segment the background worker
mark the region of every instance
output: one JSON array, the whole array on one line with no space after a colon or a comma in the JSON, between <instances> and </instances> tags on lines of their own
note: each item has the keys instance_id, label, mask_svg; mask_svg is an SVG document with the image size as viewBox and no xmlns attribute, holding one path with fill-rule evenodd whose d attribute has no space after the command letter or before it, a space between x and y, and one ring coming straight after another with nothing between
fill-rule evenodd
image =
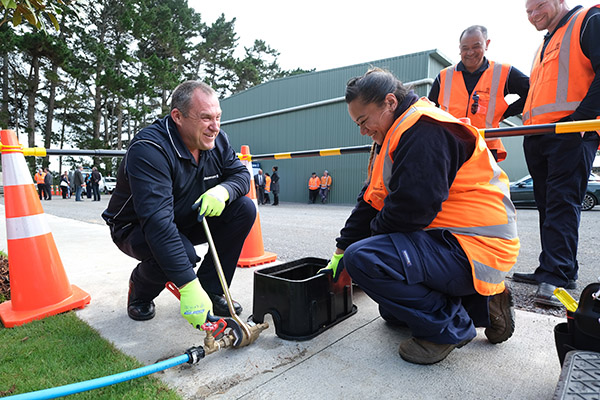
<instances>
[{"instance_id":1,"label":"background worker","mask_svg":"<svg viewBox=\"0 0 600 400\"><path fill-rule=\"evenodd\" d=\"M64 199L70 198L70 187L71 185L67 171L64 171L63 175L61 177L60 184L60 188L63 200Z\"/></svg>"},{"instance_id":2,"label":"background worker","mask_svg":"<svg viewBox=\"0 0 600 400\"><path fill-rule=\"evenodd\" d=\"M39 168L35 175L34 174L34 179L37 185L39 199L42 200L43 197L44 201L47 198L45 182L45 174L42 168Z\"/></svg>"},{"instance_id":3,"label":"background worker","mask_svg":"<svg viewBox=\"0 0 600 400\"><path fill-rule=\"evenodd\" d=\"M47 195L46 200L51 200L52 198L52 191L53 177L51 173L48 168L45 168L44 173L44 180L46 195Z\"/></svg>"},{"instance_id":4,"label":"background worker","mask_svg":"<svg viewBox=\"0 0 600 400\"><path fill-rule=\"evenodd\" d=\"M80 164L75 171L74 174L73 182L75 191L75 201L84 201L81 197L82 191L85 184L85 181L82 172L83 168Z\"/></svg>"},{"instance_id":5,"label":"background worker","mask_svg":"<svg viewBox=\"0 0 600 400\"><path fill-rule=\"evenodd\" d=\"M273 194L273 204L271 205L275 206L279 205L279 192L280 188L279 183L278 167L273 165L272 169L271 184L271 191Z\"/></svg>"},{"instance_id":6,"label":"background worker","mask_svg":"<svg viewBox=\"0 0 600 400\"><path fill-rule=\"evenodd\" d=\"M519 248L519 241L516 235L516 213L509 197L508 177L491 158L483 139L474 127L464 124L406 88L389 72L374 68L361 77L351 79L347 85L345 98L350 116L360 128L360 133L372 138L374 144L367 182L360 193L359 200L341 231L333 257L325 269L331 272L335 279L345 266L354 282L379 304L380 315L389 322L407 324L414 336L400 343L399 352L402 358L412 363L431 364L443 360L453 349L463 346L476 336L475 326L487 326L485 333L490 343L499 343L508 339L514 331L514 323L511 296L503 281L506 273L515 264Z\"/></svg>"},{"instance_id":7,"label":"background worker","mask_svg":"<svg viewBox=\"0 0 600 400\"><path fill-rule=\"evenodd\" d=\"M271 178L269 174L267 173L265 173L265 181L264 196L264 200L263 204L270 204L270 199L269 195L271 186Z\"/></svg>"},{"instance_id":8,"label":"background worker","mask_svg":"<svg viewBox=\"0 0 600 400\"><path fill-rule=\"evenodd\" d=\"M497 128L503 119L522 113L524 104L529 88L529 78L517 69L507 64L503 64L490 61L484 56L490 43L485 26L475 25L464 30L461 34L459 40L459 45L461 60L458 64L444 69L436 78L429 93L429 99L457 118L468 117L472 125L478 128ZM497 161L503 161L506 157L506 151L499 137L486 139L487 144ZM515 94L520 97L509 105L504 98L509 94Z\"/></svg>"},{"instance_id":9,"label":"background worker","mask_svg":"<svg viewBox=\"0 0 600 400\"><path fill-rule=\"evenodd\" d=\"M534 195L539 214L541 246L539 265L533 273L513 273L514 281L539 285L533 300L537 303L559 307L563 306L553 294L555 287L575 288L578 275L577 249L581 207L587 188L588 180L599 142L598 134L594 131L569 134L525 136L523 144L528 168L534 182ZM570 10L564 0L526 0L526 9L528 18L538 31L548 30L535 57L531 73L531 86L523 114L524 125L528 125L596 119L600 117L600 5L585 9L580 6Z\"/></svg>"},{"instance_id":10,"label":"background worker","mask_svg":"<svg viewBox=\"0 0 600 400\"><path fill-rule=\"evenodd\" d=\"M127 310L129 317L135 320L148 320L155 316L154 300L165 287L165 283L171 281L179 288L182 316L196 328L205 322L209 310L215 315L226 316L230 315L211 253L207 253L196 273L193 269L200 260L193 246L208 241L200 222L206 217L222 266L227 284L231 283L244 241L255 220L256 209L251 199L245 196L250 187L250 175L230 145L227 135L220 130L221 112L217 94L207 85L198 81L186 81L173 91L170 114L141 130L133 139L119 169L116 187L107 208L102 215L110 227L112 239L122 252L141 261L130 276ZM235 313L241 313L242 306L234 301Z\"/></svg>"},{"instance_id":11,"label":"background worker","mask_svg":"<svg viewBox=\"0 0 600 400\"><path fill-rule=\"evenodd\" d=\"M91 176L91 189L93 193L93 201L100 201L101 197L99 188L99 184L102 178L102 177L100 173L95 165L92 169Z\"/></svg>"},{"instance_id":12,"label":"background worker","mask_svg":"<svg viewBox=\"0 0 600 400\"><path fill-rule=\"evenodd\" d=\"M310 177L308 182L309 196L309 204L314 204L316 200L320 190L320 180L316 173L317 172L312 172L311 177Z\"/></svg>"},{"instance_id":13,"label":"background worker","mask_svg":"<svg viewBox=\"0 0 600 400\"><path fill-rule=\"evenodd\" d=\"M266 180L265 179L262 169L259 169L257 173L254 177L255 188L257 197L257 201L259 205L264 203L264 192Z\"/></svg>"},{"instance_id":14,"label":"background worker","mask_svg":"<svg viewBox=\"0 0 600 400\"><path fill-rule=\"evenodd\" d=\"M325 170L323 175L320 180L320 193L321 201L323 204L327 202L329 192L330 192L332 181L332 177L329 175L327 170Z\"/></svg>"}]
</instances>

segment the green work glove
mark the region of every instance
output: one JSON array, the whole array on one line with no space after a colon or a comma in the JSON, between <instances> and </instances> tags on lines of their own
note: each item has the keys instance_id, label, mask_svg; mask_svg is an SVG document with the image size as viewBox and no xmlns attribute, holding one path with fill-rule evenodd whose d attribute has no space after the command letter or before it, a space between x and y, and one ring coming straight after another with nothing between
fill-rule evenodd
<instances>
[{"instance_id":1,"label":"green work glove","mask_svg":"<svg viewBox=\"0 0 600 400\"><path fill-rule=\"evenodd\" d=\"M338 265L344 254L337 254L335 252L329 262L325 268L319 270L318 273L327 273L332 274L333 282L337 282L338 279L343 269L343 265L338 269Z\"/></svg>"},{"instance_id":2,"label":"green work glove","mask_svg":"<svg viewBox=\"0 0 600 400\"><path fill-rule=\"evenodd\" d=\"M180 295L180 311L182 316L194 327L198 329L205 323L209 312L212 314L212 303L209 297L200 284L199 279L195 279L179 289Z\"/></svg>"},{"instance_id":3,"label":"green work glove","mask_svg":"<svg viewBox=\"0 0 600 400\"><path fill-rule=\"evenodd\" d=\"M194 211L198 210L199 215L197 220L201 221L203 216L209 217L220 216L224 209L226 201L229 199L229 194L226 188L222 185L218 185L208 190L199 197L192 207Z\"/></svg>"}]
</instances>

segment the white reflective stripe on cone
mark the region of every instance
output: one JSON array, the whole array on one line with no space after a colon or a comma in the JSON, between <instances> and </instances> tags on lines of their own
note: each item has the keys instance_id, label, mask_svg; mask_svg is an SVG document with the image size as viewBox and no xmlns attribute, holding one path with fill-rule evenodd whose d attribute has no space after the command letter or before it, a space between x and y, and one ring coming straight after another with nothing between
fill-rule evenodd
<instances>
[{"instance_id":1,"label":"white reflective stripe on cone","mask_svg":"<svg viewBox=\"0 0 600 400\"><path fill-rule=\"evenodd\" d=\"M21 153L2 153L2 166L3 182L4 186L12 186L29 184L33 184L33 178L29 173L27 165L26 166L24 155Z\"/></svg>"},{"instance_id":2,"label":"white reflective stripe on cone","mask_svg":"<svg viewBox=\"0 0 600 400\"><path fill-rule=\"evenodd\" d=\"M6 222L7 236L7 240L22 239L40 236L51 232L51 231L44 214L38 214L29 216L11 218L7 218Z\"/></svg>"}]
</instances>

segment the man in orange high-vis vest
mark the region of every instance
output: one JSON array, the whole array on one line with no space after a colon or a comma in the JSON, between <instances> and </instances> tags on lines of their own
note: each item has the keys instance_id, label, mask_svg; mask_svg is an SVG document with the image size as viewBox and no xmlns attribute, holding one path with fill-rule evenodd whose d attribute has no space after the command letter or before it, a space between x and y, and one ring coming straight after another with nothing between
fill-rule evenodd
<instances>
[{"instance_id":1,"label":"man in orange high-vis vest","mask_svg":"<svg viewBox=\"0 0 600 400\"><path fill-rule=\"evenodd\" d=\"M39 199L42 200L42 197L45 201L48 197L48 196L45 183L45 178L46 174L44 173L42 167L41 169L40 167L34 176L35 183L36 181L38 191Z\"/></svg>"},{"instance_id":2,"label":"man in orange high-vis vest","mask_svg":"<svg viewBox=\"0 0 600 400\"><path fill-rule=\"evenodd\" d=\"M551 134L525 137L523 146L529 171L533 179L535 200L539 211L541 250L538 266L533 273L513 273L514 281L539 285L533 301L540 304L563 307L553 293L556 287L576 288L578 273L577 251L581 204L585 195L589 176L600 138L596 132L582 132L567 134ZM524 125L531 125L600 118L600 5L585 9L579 6L570 10L564 0L526 0L526 9L529 21L540 31L547 30L544 40L535 57L531 73L531 86L523 113Z\"/></svg>"},{"instance_id":3,"label":"man in orange high-vis vest","mask_svg":"<svg viewBox=\"0 0 600 400\"><path fill-rule=\"evenodd\" d=\"M441 108L458 118L468 117L472 125L478 128L497 128L503 119L521 114L529 88L529 78L517 69L507 64L496 63L487 59L485 55L490 42L485 26L475 25L464 30L460 35L459 42L461 61L457 64L441 71L434 82L428 97ZM505 160L507 154L500 138L490 138L485 140L497 161ZM509 94L516 94L519 98L509 105L504 98Z\"/></svg>"},{"instance_id":4,"label":"man in orange high-vis vest","mask_svg":"<svg viewBox=\"0 0 600 400\"><path fill-rule=\"evenodd\" d=\"M511 294L504 284L505 275L515 264L519 249L516 227L516 210L509 199L509 179L492 157L477 129L461 122L426 99L421 99L389 72L375 68L360 77L351 79L347 85L345 98L351 119L360 127L360 134L371 138L374 143L366 182L352 211L338 237L334 254L323 272L332 274L334 281L345 268L355 284L378 304L380 314L388 323L406 325L413 336L400 342L399 354L407 362L422 364L432 364L441 361L452 351L465 345L477 335L475 327L482 326L488 341L495 344L509 340L514 330Z\"/></svg>"},{"instance_id":5,"label":"man in orange high-vis vest","mask_svg":"<svg viewBox=\"0 0 600 400\"><path fill-rule=\"evenodd\" d=\"M327 201L328 197L331 187L332 183L332 177L329 175L328 170L325 170L323 175L320 179L320 193L321 201L324 205Z\"/></svg>"},{"instance_id":6,"label":"man in orange high-vis vest","mask_svg":"<svg viewBox=\"0 0 600 400\"><path fill-rule=\"evenodd\" d=\"M310 177L308 182L309 196L309 204L314 204L316 200L319 193L320 187L320 180L316 173L317 172L312 172L311 177Z\"/></svg>"}]
</instances>

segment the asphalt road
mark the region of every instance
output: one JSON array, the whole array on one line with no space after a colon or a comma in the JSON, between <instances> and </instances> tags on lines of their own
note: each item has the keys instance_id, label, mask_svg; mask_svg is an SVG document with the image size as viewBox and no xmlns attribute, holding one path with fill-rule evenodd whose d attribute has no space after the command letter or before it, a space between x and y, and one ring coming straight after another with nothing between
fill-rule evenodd
<instances>
[{"instance_id":1,"label":"asphalt road","mask_svg":"<svg viewBox=\"0 0 600 400\"><path fill-rule=\"evenodd\" d=\"M266 205L258 207L265 250L276 253L280 261L287 262L306 257L316 257L329 259L335 247L335 240L353 206L289 203L283 202L277 207ZM578 285L578 289L569 291L577 301L584 287L600 278L600 269L597 264L600 257L600 205L593 210L582 213L578 258L580 267ZM521 251L517 262L512 272L532 272L536 267L540 250L539 241L538 212L534 209L518 209L518 228L521 241ZM65 200L55 195L51 201L42 201L45 212L56 216L78 220L94 224L104 225L101 215L109 200L110 195L102 195L101 202L94 202L87 198L82 202L76 202L72 199ZM511 281L509 277L506 282L511 287L517 308L540 313L564 316L564 309L537 306L531 301L537 287ZM81 232L81 240L85 240L85 233ZM0 202L4 204L4 197L0 197Z\"/></svg>"}]
</instances>

